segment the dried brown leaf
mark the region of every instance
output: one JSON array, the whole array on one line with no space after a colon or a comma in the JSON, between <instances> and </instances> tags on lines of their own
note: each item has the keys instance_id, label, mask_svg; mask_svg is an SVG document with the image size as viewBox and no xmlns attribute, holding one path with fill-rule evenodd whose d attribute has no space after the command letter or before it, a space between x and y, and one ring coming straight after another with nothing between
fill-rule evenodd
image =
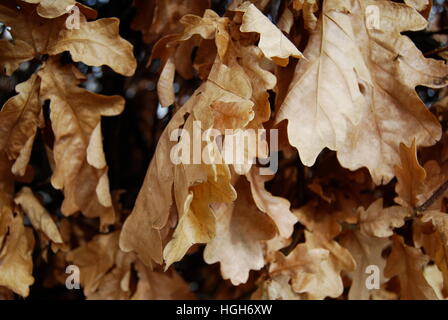
<instances>
[{"instance_id":1,"label":"dried brown leaf","mask_svg":"<svg viewBox=\"0 0 448 320\"><path fill-rule=\"evenodd\" d=\"M402 237L395 235L392 238L392 251L387 260L386 267L384 271L385 276L390 278L397 276L400 283L400 299L407 300L411 299L422 300L428 300L438 299L434 291L423 276L423 269L429 261L428 257L422 254L420 250L405 244Z\"/></svg>"},{"instance_id":2,"label":"dried brown leaf","mask_svg":"<svg viewBox=\"0 0 448 320\"><path fill-rule=\"evenodd\" d=\"M33 193L31 189L27 187L23 187L20 192L16 195L15 200L16 204L20 205L29 218L32 225L35 229L41 231L51 240L55 243L61 243L63 242L60 234L58 228L48 212L42 205Z\"/></svg>"},{"instance_id":3,"label":"dried brown leaf","mask_svg":"<svg viewBox=\"0 0 448 320\"><path fill-rule=\"evenodd\" d=\"M115 18L105 18L91 22L81 21L79 29L69 29L61 30L58 39L48 50L49 54L54 55L61 53L65 51L69 51L73 60L77 62L83 62L88 65L93 66L98 66L107 65L112 68L116 72L126 76L131 76L134 74L137 64L133 54L133 46L127 41L120 37L119 32L119 20Z\"/></svg>"}]
</instances>

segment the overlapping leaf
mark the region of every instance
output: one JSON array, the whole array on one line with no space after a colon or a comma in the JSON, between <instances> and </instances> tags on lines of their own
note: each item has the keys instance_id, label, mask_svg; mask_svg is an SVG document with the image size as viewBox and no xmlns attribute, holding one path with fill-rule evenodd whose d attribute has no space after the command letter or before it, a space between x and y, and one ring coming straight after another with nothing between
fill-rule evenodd
<instances>
[{"instance_id":1,"label":"overlapping leaf","mask_svg":"<svg viewBox=\"0 0 448 320\"><path fill-rule=\"evenodd\" d=\"M399 32L411 30L415 31L426 27L426 20L411 7L386 1L360 1L347 2L326 1L317 28L305 53L309 57L298 64L295 79L279 113L278 120L289 119L288 133L291 144L298 148L303 164L312 165L320 151L325 147L338 151L338 158L343 166L353 170L363 167L367 167L376 183L389 182L393 176L393 167L398 164L400 143L410 144L415 137L417 146L434 144L440 137L440 127L436 119L424 106L414 90L417 85L440 87L445 86L448 67L441 62L425 58L410 40ZM367 5L376 5L381 13L379 30L365 26ZM322 77L322 72L333 77Z\"/></svg>"}]
</instances>

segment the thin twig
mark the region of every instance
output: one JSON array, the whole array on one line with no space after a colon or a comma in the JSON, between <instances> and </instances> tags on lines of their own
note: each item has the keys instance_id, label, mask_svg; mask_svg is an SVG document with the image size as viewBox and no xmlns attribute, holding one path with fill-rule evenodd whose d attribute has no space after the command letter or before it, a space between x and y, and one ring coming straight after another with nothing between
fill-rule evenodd
<instances>
[{"instance_id":1,"label":"thin twig","mask_svg":"<svg viewBox=\"0 0 448 320\"><path fill-rule=\"evenodd\" d=\"M427 57L441 53L441 52L448 51L448 46L443 47L439 48L438 48L425 53L424 54L425 57Z\"/></svg>"},{"instance_id":2,"label":"thin twig","mask_svg":"<svg viewBox=\"0 0 448 320\"><path fill-rule=\"evenodd\" d=\"M426 210L439 198L448 190L448 180L447 180L432 194L430 198L429 198L420 206L416 208L417 213L418 212L422 212Z\"/></svg>"}]
</instances>

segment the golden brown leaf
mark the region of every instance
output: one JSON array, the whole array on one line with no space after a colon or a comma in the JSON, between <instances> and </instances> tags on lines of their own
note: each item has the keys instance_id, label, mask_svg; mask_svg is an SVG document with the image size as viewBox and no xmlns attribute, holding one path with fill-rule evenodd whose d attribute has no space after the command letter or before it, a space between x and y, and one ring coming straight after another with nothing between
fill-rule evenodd
<instances>
[{"instance_id":1,"label":"golden brown leaf","mask_svg":"<svg viewBox=\"0 0 448 320\"><path fill-rule=\"evenodd\" d=\"M365 235L383 238L391 236L394 228L398 228L403 226L405 222L405 218L410 215L411 211L399 206L395 206L383 208L383 199L381 198L371 204L366 211L362 206L358 209L360 217L359 220L361 230Z\"/></svg>"},{"instance_id":2,"label":"golden brown leaf","mask_svg":"<svg viewBox=\"0 0 448 320\"><path fill-rule=\"evenodd\" d=\"M305 24L305 28L309 30L313 30L316 28L317 24L317 17L313 14L318 10L318 6L316 2L316 0L293 0L292 2L294 10L298 11L302 11L303 17Z\"/></svg>"},{"instance_id":3,"label":"golden brown leaf","mask_svg":"<svg viewBox=\"0 0 448 320\"><path fill-rule=\"evenodd\" d=\"M97 235L92 240L77 248L69 252L66 259L80 268L80 279L84 292L87 297L96 292L101 283L103 277L115 263L115 258L117 253L119 232L115 232L107 235Z\"/></svg>"},{"instance_id":4,"label":"golden brown leaf","mask_svg":"<svg viewBox=\"0 0 448 320\"><path fill-rule=\"evenodd\" d=\"M16 161L11 170L16 174L24 175L26 168L28 164L37 128L42 123L41 116L41 104L39 95L40 85L40 79L35 73L29 80L16 86L17 95L9 99L5 104L0 112L0 151L5 152L11 161Z\"/></svg>"},{"instance_id":5,"label":"golden brown leaf","mask_svg":"<svg viewBox=\"0 0 448 320\"><path fill-rule=\"evenodd\" d=\"M120 237L120 248L126 252L135 251L145 265L151 266L153 261L159 264L163 262L162 245L162 236L160 231L166 224L168 220L170 209L173 203L172 191L174 180L174 165L170 158L170 150L177 144L173 141L170 141L170 136L173 130L177 129L184 124L184 117L193 104L187 104L182 107L173 117L163 132L158 142L154 157L149 166L143 185L140 190L135 205L131 214L124 223ZM192 102L198 96L200 91L192 95Z\"/></svg>"},{"instance_id":6,"label":"golden brown leaf","mask_svg":"<svg viewBox=\"0 0 448 320\"><path fill-rule=\"evenodd\" d=\"M53 55L61 53L65 51L69 51L74 61L84 63L91 66L98 66L107 65L112 68L116 72L126 76L131 76L134 74L137 64L133 54L133 46L127 41L121 38L119 34L119 20L115 18L105 18L91 22L81 21L79 29L71 29L61 30L58 39L48 50L49 54Z\"/></svg>"},{"instance_id":7,"label":"golden brown leaf","mask_svg":"<svg viewBox=\"0 0 448 320\"><path fill-rule=\"evenodd\" d=\"M143 33L144 41L147 43L151 43L167 35L181 32L182 26L179 20L185 15L189 14L201 16L210 6L210 0L157 0L153 1L141 0L135 0L134 3L137 8L137 14L132 24L132 28L140 31Z\"/></svg>"},{"instance_id":8,"label":"golden brown leaf","mask_svg":"<svg viewBox=\"0 0 448 320\"><path fill-rule=\"evenodd\" d=\"M28 3L38 4L37 13L42 17L51 19L56 18L70 11L65 9L72 7L76 4L76 0L21 0Z\"/></svg>"},{"instance_id":9,"label":"golden brown leaf","mask_svg":"<svg viewBox=\"0 0 448 320\"><path fill-rule=\"evenodd\" d=\"M32 47L25 42L20 40L13 41L5 40L0 40L0 72L5 72L9 76L13 74L18 68L21 63L30 60L34 57L34 51Z\"/></svg>"},{"instance_id":10,"label":"golden brown leaf","mask_svg":"<svg viewBox=\"0 0 448 320\"><path fill-rule=\"evenodd\" d=\"M193 42L195 40L191 38L197 35L204 39L215 39L215 44L221 59L223 58L227 51L229 44L230 37L228 30L229 19L225 17L222 18L213 11L207 9L202 17L190 14L184 16L180 21L184 28L182 33L165 36L154 45L150 61L159 57L162 61L161 73L157 85L157 91L161 105L166 107L172 104L175 100L173 84L176 69L183 70L184 66L179 66L176 61L178 57L177 53L182 52L183 46Z\"/></svg>"},{"instance_id":11,"label":"golden brown leaf","mask_svg":"<svg viewBox=\"0 0 448 320\"><path fill-rule=\"evenodd\" d=\"M335 242L331 242L306 231L305 234L306 242L298 245L294 249L287 257L278 254L276 262L272 264L269 270L272 275L285 274L290 277L293 290L297 293L307 293L309 299L322 299L326 297L337 297L343 293L343 284L340 274L341 270L352 271L355 269L355 262L348 251Z\"/></svg>"},{"instance_id":12,"label":"golden brown leaf","mask_svg":"<svg viewBox=\"0 0 448 320\"><path fill-rule=\"evenodd\" d=\"M220 261L221 267L221 272L224 279L230 279L233 285L238 285L247 282L250 270L259 270L265 265L263 254L262 245L262 241L271 239L276 233L276 229L274 224L270 217L258 209L251 194L249 182L245 178L240 177L235 188L238 195L237 200L231 204L221 204L215 207L214 212L216 216L216 235L213 240L208 243L204 252L204 259L209 265Z\"/></svg>"},{"instance_id":13,"label":"golden brown leaf","mask_svg":"<svg viewBox=\"0 0 448 320\"><path fill-rule=\"evenodd\" d=\"M61 17L49 20L41 17L36 13L36 9L34 5L25 3L21 1L12 0L0 3L0 21L1 21L11 28L11 32L12 36L15 41L23 41L33 48L33 55L44 54L48 53L48 49L57 41L61 29L65 28L65 18Z\"/></svg>"},{"instance_id":14,"label":"golden brown leaf","mask_svg":"<svg viewBox=\"0 0 448 320\"><path fill-rule=\"evenodd\" d=\"M417 204L421 205L431 197L436 191L447 179L447 174L444 163L442 169L439 165L437 161L433 160L429 160L424 164L423 168L426 174L425 180L422 184L422 189L420 189L421 193L417 195ZM440 197L427 209L434 210L442 210L442 204L444 200L444 197Z\"/></svg>"},{"instance_id":15,"label":"golden brown leaf","mask_svg":"<svg viewBox=\"0 0 448 320\"><path fill-rule=\"evenodd\" d=\"M395 166L395 174L398 181L396 185L395 190L398 196L395 200L395 202L405 207L415 208L418 205L417 196L423 192L424 188L423 184L426 177L426 173L423 167L419 163L417 157L415 139L409 148L403 144L400 144L400 152L401 166Z\"/></svg>"},{"instance_id":16,"label":"golden brown leaf","mask_svg":"<svg viewBox=\"0 0 448 320\"><path fill-rule=\"evenodd\" d=\"M426 21L413 9L405 5L386 1L359 0L351 2L326 1L313 39L305 52L305 56L318 58L299 61L295 80L288 97L284 101L277 120L289 119L288 133L291 144L298 148L301 159L305 165L312 165L320 151L325 147L338 151L338 159L344 167L354 170L363 167L368 168L376 184L392 180L394 167L399 162L399 143L410 144L415 137L417 146L434 144L440 137L441 131L437 120L426 108L418 97L415 88L418 84L437 88L445 86L448 72L448 67L442 62L425 58L410 39L400 33L409 30L420 30L426 26ZM366 7L371 4L378 6L381 13L379 30L365 28ZM328 86L318 85L319 73L320 57L326 60L329 55L333 58L328 60L329 68L325 73ZM332 38L325 38L332 30L337 33ZM341 76L339 81L333 81L337 75Z\"/></svg>"},{"instance_id":17,"label":"golden brown leaf","mask_svg":"<svg viewBox=\"0 0 448 320\"><path fill-rule=\"evenodd\" d=\"M184 164L174 165L170 158L170 153L176 143L169 141L172 132L184 124L185 135L181 135L179 145L185 144L190 156L193 152L189 137L193 138L193 121L200 121L202 130L213 128L222 130L229 127L234 129L247 125L253 117L251 109L253 103L249 100L252 91L248 77L237 63L232 51L222 53L229 54L229 64L225 65L217 58L206 82L201 85L187 102L175 115L162 135L157 147L155 157L152 161L132 214L125 222L119 246L126 252L136 251L144 263L149 266L152 261L162 263L162 239L161 230L166 227L174 197L179 220L172 239L163 250L163 255L167 266L183 257L193 243L207 243L214 237L215 227L215 219L210 207L211 202L231 202L236 198L235 193L230 183L230 173L227 164L217 164L222 157L215 144L208 154L212 164ZM215 32L214 20L217 15L208 10L203 18L191 16L186 18L196 22L191 24L191 28L201 30L209 30L212 36ZM187 36L193 31L186 31ZM146 230L139 233L135 230Z\"/></svg>"},{"instance_id":18,"label":"golden brown leaf","mask_svg":"<svg viewBox=\"0 0 448 320\"><path fill-rule=\"evenodd\" d=\"M294 213L298 219L298 221L306 227L309 231L321 234L329 239L333 239L335 237L340 233L342 229L339 220L338 214L332 210L327 206L321 207L318 201L311 201L298 209L294 209Z\"/></svg>"},{"instance_id":19,"label":"golden brown leaf","mask_svg":"<svg viewBox=\"0 0 448 320\"><path fill-rule=\"evenodd\" d=\"M344 13L345 7L343 3L331 0L324 2L323 12L317 27L313 32L308 46L304 53L306 58L299 61L288 93L281 107L276 121L288 119L288 134L290 143L298 149L302 162L306 165L312 165L320 152L325 147L334 150L340 149L347 139L350 121L355 125L359 123L367 107L366 101L359 89L359 83L368 82L369 78L367 67L362 57L353 28L350 22L351 17Z\"/></svg>"},{"instance_id":20,"label":"golden brown leaf","mask_svg":"<svg viewBox=\"0 0 448 320\"><path fill-rule=\"evenodd\" d=\"M428 255L435 263L443 276L443 288L448 289L448 214L437 211L426 211L420 221L415 221L413 228L413 237L415 245L419 248L422 247Z\"/></svg>"},{"instance_id":21,"label":"golden brown leaf","mask_svg":"<svg viewBox=\"0 0 448 320\"><path fill-rule=\"evenodd\" d=\"M80 82L69 66L61 66L55 60L49 59L43 69L39 71L39 75L42 80L41 89L41 94L43 98L51 100L50 109L50 115L53 130L55 134L54 153L55 168L51 181L53 186L64 191L65 198L62 207L62 213L69 215L81 210L86 216L101 218L101 228L104 229L108 225L114 223L115 217L111 202L108 185L107 168L103 151L100 124L101 116L113 116L121 113L124 106L124 100L118 96L104 96L92 93L77 86Z\"/></svg>"},{"instance_id":22,"label":"golden brown leaf","mask_svg":"<svg viewBox=\"0 0 448 320\"><path fill-rule=\"evenodd\" d=\"M366 43L362 48L364 59L367 63L372 81L370 87L364 88L370 109L357 127L352 129L346 145L338 154L339 159L344 167L354 170L364 166L368 168L375 183L386 183L392 179L394 166L399 164L399 148L400 142L410 146L412 142L416 138L416 146L426 146L434 144L440 137L441 132L438 122L423 104L414 89L418 84L436 88L446 86L447 80L448 68L443 62L425 58L410 39L400 33L406 30L414 31L422 29L428 24L415 10L405 5L387 1L360 1L352 13L360 21L365 19L366 7L370 5L377 5L381 13L380 30L368 29L357 35L358 43Z\"/></svg>"},{"instance_id":23,"label":"golden brown leaf","mask_svg":"<svg viewBox=\"0 0 448 320\"><path fill-rule=\"evenodd\" d=\"M253 199L258 209L263 212L269 215L276 225L280 236L284 238L288 238L292 235L295 224L298 220L290 210L290 204L288 200L280 197L273 196L270 192L265 189L265 182L269 180L269 176L263 176L259 174L256 168L253 168L246 176L250 184Z\"/></svg>"},{"instance_id":24,"label":"golden brown leaf","mask_svg":"<svg viewBox=\"0 0 448 320\"><path fill-rule=\"evenodd\" d=\"M236 199L235 191L230 183L230 172L227 165L219 164L214 168L210 165L203 168L207 171L207 182L192 187L188 193L184 186L178 186L185 190L179 190L175 185L176 199L179 215L179 221L172 239L166 246L163 253L167 268L173 263L182 259L192 245L198 243L207 243L213 239L216 231L214 210L209 206L213 203L228 203ZM176 166L176 170L180 175L184 174L188 175L188 168ZM196 166L193 170L201 170Z\"/></svg>"},{"instance_id":25,"label":"golden brown leaf","mask_svg":"<svg viewBox=\"0 0 448 320\"><path fill-rule=\"evenodd\" d=\"M11 172L11 163L4 152L0 152L0 248L3 244L3 241L8 232L8 228L12 221L13 217L13 210L14 182L14 178Z\"/></svg>"},{"instance_id":26,"label":"golden brown leaf","mask_svg":"<svg viewBox=\"0 0 448 320\"><path fill-rule=\"evenodd\" d=\"M97 290L87 296L87 300L129 300L132 293L130 279L131 281L132 264L136 257L132 254L124 253L118 249L117 243L118 241L118 237L113 237L114 242L113 248L117 250L115 258L115 264L111 271L104 275L99 282ZM97 262L91 261L91 265Z\"/></svg>"},{"instance_id":27,"label":"golden brown leaf","mask_svg":"<svg viewBox=\"0 0 448 320\"><path fill-rule=\"evenodd\" d=\"M32 253L34 246L34 237L32 231L23 225L23 218L18 214L11 222L9 229L9 235L6 237L4 245L0 253L0 286L4 286L10 289L24 297L27 297L29 293L29 286L34 283L34 279L32 275L33 266Z\"/></svg>"},{"instance_id":28,"label":"golden brown leaf","mask_svg":"<svg viewBox=\"0 0 448 320\"><path fill-rule=\"evenodd\" d=\"M141 263L137 263L136 268L139 276L139 280L136 291L132 297L133 300L194 300L195 298L187 284L180 276L177 272L171 269L166 272L159 272L151 270Z\"/></svg>"},{"instance_id":29,"label":"golden brown leaf","mask_svg":"<svg viewBox=\"0 0 448 320\"><path fill-rule=\"evenodd\" d=\"M27 187L23 187L21 191L16 195L15 200L16 204L20 205L29 218L32 225L35 229L41 231L51 240L55 243L61 243L63 242L60 234L58 228L48 212L42 205L33 193L31 189Z\"/></svg>"},{"instance_id":30,"label":"golden brown leaf","mask_svg":"<svg viewBox=\"0 0 448 320\"><path fill-rule=\"evenodd\" d=\"M411 299L422 300L427 300L438 299L434 291L423 276L423 269L429 261L428 257L422 254L420 250L405 244L402 237L395 235L392 238L392 251L387 260L386 267L384 271L385 276L390 278L396 276L398 277L400 284L400 299L407 300Z\"/></svg>"}]
</instances>

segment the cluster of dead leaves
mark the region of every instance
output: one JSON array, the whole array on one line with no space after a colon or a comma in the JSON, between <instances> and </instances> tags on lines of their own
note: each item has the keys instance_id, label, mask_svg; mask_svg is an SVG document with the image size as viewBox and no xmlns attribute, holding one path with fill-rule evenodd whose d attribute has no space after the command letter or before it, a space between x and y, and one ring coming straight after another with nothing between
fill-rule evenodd
<instances>
[{"instance_id":1,"label":"cluster of dead leaves","mask_svg":"<svg viewBox=\"0 0 448 320\"><path fill-rule=\"evenodd\" d=\"M154 0L133 2L138 11L132 25L152 48L151 61L160 61L157 92L161 106L173 108L174 113L159 140L132 212L127 216L109 189L108 169L102 143L101 117L121 114L125 102L122 97L98 95L78 86L86 79L74 64L62 64L60 55L68 51L73 61L92 66L106 65L124 76L133 76L136 66L131 44L120 37L118 18L97 19L95 11L74 1L7 1L0 1L0 21L11 28L12 40L0 40L0 63L3 72L10 76L23 61L38 61L38 69L29 79L16 87L17 94L6 102L0 113L0 286L26 297L33 282L33 253L36 238L48 250L40 254L55 266L48 282L65 283L65 267L71 263L80 267L83 291L89 299L182 299L195 297L172 265L203 247L203 260L208 264L220 263L220 276L235 286L250 286L253 299L444 299L448 294L448 221L443 194L448 176L446 120L447 97L429 110L419 98L415 86L442 88L448 84L448 66L442 61L427 58L403 32L424 30L431 5L428 1L350 0L284 0L276 25L265 14L271 1L233 1L222 16L211 10L209 1ZM272 177L261 175L258 165L226 165L217 146L203 142L209 164L174 164L169 157L175 145L186 143L198 121L202 130L279 129L279 150L262 149L249 157L275 152L281 156L280 171ZM45 147L52 170L51 185L65 194L59 218L48 212L30 187L15 191L15 183L29 180L32 173L29 163L36 134L44 130L53 132L55 141ZM91 237L66 217L80 213L89 218L100 218L99 233ZM200 85L186 98L175 93L176 75L186 80L201 79ZM69 5L80 7L80 29L66 29ZM368 290L366 269L373 265L379 270L380 288ZM367 24L369 5L380 9L380 28L370 28ZM301 202L287 192L305 184ZM169 138L175 129L184 129L177 142ZM49 101L50 113L46 122L43 105Z\"/></svg>"},{"instance_id":2,"label":"cluster of dead leaves","mask_svg":"<svg viewBox=\"0 0 448 320\"><path fill-rule=\"evenodd\" d=\"M90 66L106 65L118 73L131 77L137 67L132 45L119 36L119 19L111 18L88 21L96 16L96 11L73 1L0 1L0 20L10 27L13 40L0 40L1 68L10 76L22 62L37 59L41 61L37 71L29 79L16 87L17 95L7 101L0 112L1 209L0 216L0 285L25 297L29 294L29 286L34 283L32 253L36 243L31 226L37 233L39 241L47 244L54 254L54 278L65 284L65 268L70 262L80 267L82 275L81 283L88 298L124 298L145 299L187 297L191 294L182 279L173 271L162 273L146 267L131 254L125 254L118 249L118 232L96 236L88 243L85 235L67 220L63 220L56 224L55 219L44 207L36 194L28 186L15 193L14 182L29 178L29 163L34 140L39 130L51 130L54 135L53 144L47 146L48 159L53 171L51 182L54 188L62 190L65 198L60 211L67 217L79 212L90 218L99 217L101 231L107 231L109 226L117 222L117 214L109 189L108 170L102 144L101 117L119 115L123 110L125 102L121 96L103 96L79 87L86 77L72 64L62 64L60 55L68 50L74 62L82 62ZM69 13L65 9L71 5L79 6L81 14L79 29L67 29L65 23ZM134 292L129 289L131 268L137 269L139 281ZM49 100L50 122L45 122L43 105ZM71 237L78 237L79 248L71 247Z\"/></svg>"}]
</instances>

